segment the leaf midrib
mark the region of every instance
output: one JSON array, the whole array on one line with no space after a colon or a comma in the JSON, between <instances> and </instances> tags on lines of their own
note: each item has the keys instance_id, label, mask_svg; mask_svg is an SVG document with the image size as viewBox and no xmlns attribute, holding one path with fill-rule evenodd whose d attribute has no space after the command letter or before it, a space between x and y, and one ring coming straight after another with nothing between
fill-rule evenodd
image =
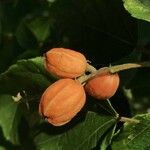
<instances>
[{"instance_id":1,"label":"leaf midrib","mask_svg":"<svg viewBox=\"0 0 150 150\"><path fill-rule=\"evenodd\" d=\"M140 132L131 139L127 144L128 146L129 144L130 143L134 140L146 130L150 127L150 124L148 125L142 130L140 131L142 132Z\"/></svg>"}]
</instances>

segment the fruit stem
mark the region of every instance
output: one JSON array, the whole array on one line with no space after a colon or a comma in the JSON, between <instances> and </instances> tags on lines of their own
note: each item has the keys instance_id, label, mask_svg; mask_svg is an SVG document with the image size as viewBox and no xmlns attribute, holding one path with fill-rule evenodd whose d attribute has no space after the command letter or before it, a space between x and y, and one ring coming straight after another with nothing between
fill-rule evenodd
<instances>
[{"instance_id":1,"label":"fruit stem","mask_svg":"<svg viewBox=\"0 0 150 150\"><path fill-rule=\"evenodd\" d=\"M131 63L129 63L118 65L108 67L104 67L97 70L91 65L87 64L90 66L88 66L89 70L87 69L90 73L91 71L91 74L87 75L86 74L78 78L78 80L80 83L84 83L85 82L96 75L98 75L102 73L106 73L108 72L113 73L117 73L117 72L129 69L137 68L146 67L150 67L150 61L146 61L148 62Z\"/></svg>"},{"instance_id":2,"label":"fruit stem","mask_svg":"<svg viewBox=\"0 0 150 150\"><path fill-rule=\"evenodd\" d=\"M92 73L88 75L86 75L86 74L82 76L77 79L80 83L83 83L90 79L96 75L106 72L110 72L108 67L104 67L102 68L98 69L100 70L95 71Z\"/></svg>"},{"instance_id":3,"label":"fruit stem","mask_svg":"<svg viewBox=\"0 0 150 150\"><path fill-rule=\"evenodd\" d=\"M87 66L86 71L92 73L98 72L97 71L97 69L93 66L88 63L87 62Z\"/></svg>"},{"instance_id":4,"label":"fruit stem","mask_svg":"<svg viewBox=\"0 0 150 150\"><path fill-rule=\"evenodd\" d=\"M108 98L107 100L106 100L109 106L112 110L116 117L119 117L119 115L115 109L112 105L110 101L109 100Z\"/></svg>"},{"instance_id":5,"label":"fruit stem","mask_svg":"<svg viewBox=\"0 0 150 150\"><path fill-rule=\"evenodd\" d=\"M124 117L120 117L119 121L124 122L136 124L141 122L140 121L136 119Z\"/></svg>"},{"instance_id":6,"label":"fruit stem","mask_svg":"<svg viewBox=\"0 0 150 150\"><path fill-rule=\"evenodd\" d=\"M109 67L109 71L112 73L114 73L125 70L130 69L144 67L150 67L150 63L148 60L147 62L135 63L128 63L114 66Z\"/></svg>"}]
</instances>

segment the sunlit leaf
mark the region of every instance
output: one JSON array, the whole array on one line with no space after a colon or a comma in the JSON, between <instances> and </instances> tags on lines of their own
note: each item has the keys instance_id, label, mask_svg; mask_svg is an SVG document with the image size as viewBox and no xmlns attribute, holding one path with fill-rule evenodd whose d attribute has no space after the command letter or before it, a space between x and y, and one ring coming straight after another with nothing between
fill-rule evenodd
<instances>
[{"instance_id":1,"label":"sunlit leaf","mask_svg":"<svg viewBox=\"0 0 150 150\"><path fill-rule=\"evenodd\" d=\"M43 132L36 136L35 141L37 149L40 150L44 149L47 150L51 149L60 150L90 150L95 147L98 141L107 131L111 127L112 131L113 129L112 125L113 126L114 126L116 122L116 120L114 117L103 114L98 114L90 112L88 112L86 116L85 120L79 123L75 126L69 129L63 131L56 127L57 128L54 128L49 125L49 131L51 132L45 133ZM56 134L55 132L56 130Z\"/></svg>"},{"instance_id":2,"label":"sunlit leaf","mask_svg":"<svg viewBox=\"0 0 150 150\"><path fill-rule=\"evenodd\" d=\"M136 18L145 20L150 22L150 1L148 0L123 0L124 4L124 8L125 7L128 12L129 10L129 12L132 16Z\"/></svg>"},{"instance_id":3,"label":"sunlit leaf","mask_svg":"<svg viewBox=\"0 0 150 150\"><path fill-rule=\"evenodd\" d=\"M150 117L150 113L147 114L137 115L135 118L139 120L141 122L137 124L130 124L126 123L124 124L124 128L122 132L115 138L112 146L112 150L144 150L149 150L150 146Z\"/></svg>"},{"instance_id":4,"label":"sunlit leaf","mask_svg":"<svg viewBox=\"0 0 150 150\"><path fill-rule=\"evenodd\" d=\"M13 143L13 144L17 144L19 143L18 130L19 125L18 127L18 125L20 121L21 114L18 108L18 104L14 102L11 96L12 95L0 95L0 127L2 128L3 134L6 140L7 140Z\"/></svg>"},{"instance_id":5,"label":"sunlit leaf","mask_svg":"<svg viewBox=\"0 0 150 150\"><path fill-rule=\"evenodd\" d=\"M0 93L9 93L18 94L16 93L26 90L24 91L33 95L36 93L38 95L40 95L40 92L44 90L51 83L51 79L53 79L48 74L45 69L44 66L43 58L41 57L37 57L33 59L23 60L18 61L17 64L12 65L8 70L0 75Z\"/></svg>"}]
</instances>

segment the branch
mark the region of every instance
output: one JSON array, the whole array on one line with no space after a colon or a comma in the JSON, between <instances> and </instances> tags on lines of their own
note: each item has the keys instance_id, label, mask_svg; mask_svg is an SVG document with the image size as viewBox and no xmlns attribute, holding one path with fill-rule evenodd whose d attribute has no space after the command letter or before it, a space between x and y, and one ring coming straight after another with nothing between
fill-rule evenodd
<instances>
[{"instance_id":1,"label":"branch","mask_svg":"<svg viewBox=\"0 0 150 150\"><path fill-rule=\"evenodd\" d=\"M88 64L88 68L87 70L92 73L88 75L86 75L86 74L82 76L77 79L80 83L84 83L85 82L93 77L96 77L94 76L99 75L105 73L111 73L113 74L124 70L137 68L150 67L150 61L146 61L148 62L131 63L129 63L118 65L108 67L104 67L97 70L92 66Z\"/></svg>"}]
</instances>

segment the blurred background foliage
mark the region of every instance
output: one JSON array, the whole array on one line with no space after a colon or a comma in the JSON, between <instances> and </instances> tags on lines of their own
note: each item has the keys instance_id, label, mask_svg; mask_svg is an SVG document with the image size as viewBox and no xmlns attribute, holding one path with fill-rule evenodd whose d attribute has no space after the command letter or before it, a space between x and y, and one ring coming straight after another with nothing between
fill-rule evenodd
<instances>
[{"instance_id":1,"label":"blurred background foliage","mask_svg":"<svg viewBox=\"0 0 150 150\"><path fill-rule=\"evenodd\" d=\"M124 9L121 1L115 0L108 2L96 0L92 1L88 1L82 0L78 1L72 0L71 1L67 0L57 0L54 2L43 0L32 1L28 0L15 0L17 1L9 0L1 1L0 9L1 13L0 17L1 27L1 55L4 60L1 60L1 72L5 70L10 64L15 63L19 59L32 57L37 56L42 54L49 49L53 47L66 47L70 48L75 49L84 53L92 62L94 64L98 66L102 65L109 64L122 58L130 54L133 50L137 44L138 34L138 25L136 20L131 17Z\"/></svg>"}]
</instances>

